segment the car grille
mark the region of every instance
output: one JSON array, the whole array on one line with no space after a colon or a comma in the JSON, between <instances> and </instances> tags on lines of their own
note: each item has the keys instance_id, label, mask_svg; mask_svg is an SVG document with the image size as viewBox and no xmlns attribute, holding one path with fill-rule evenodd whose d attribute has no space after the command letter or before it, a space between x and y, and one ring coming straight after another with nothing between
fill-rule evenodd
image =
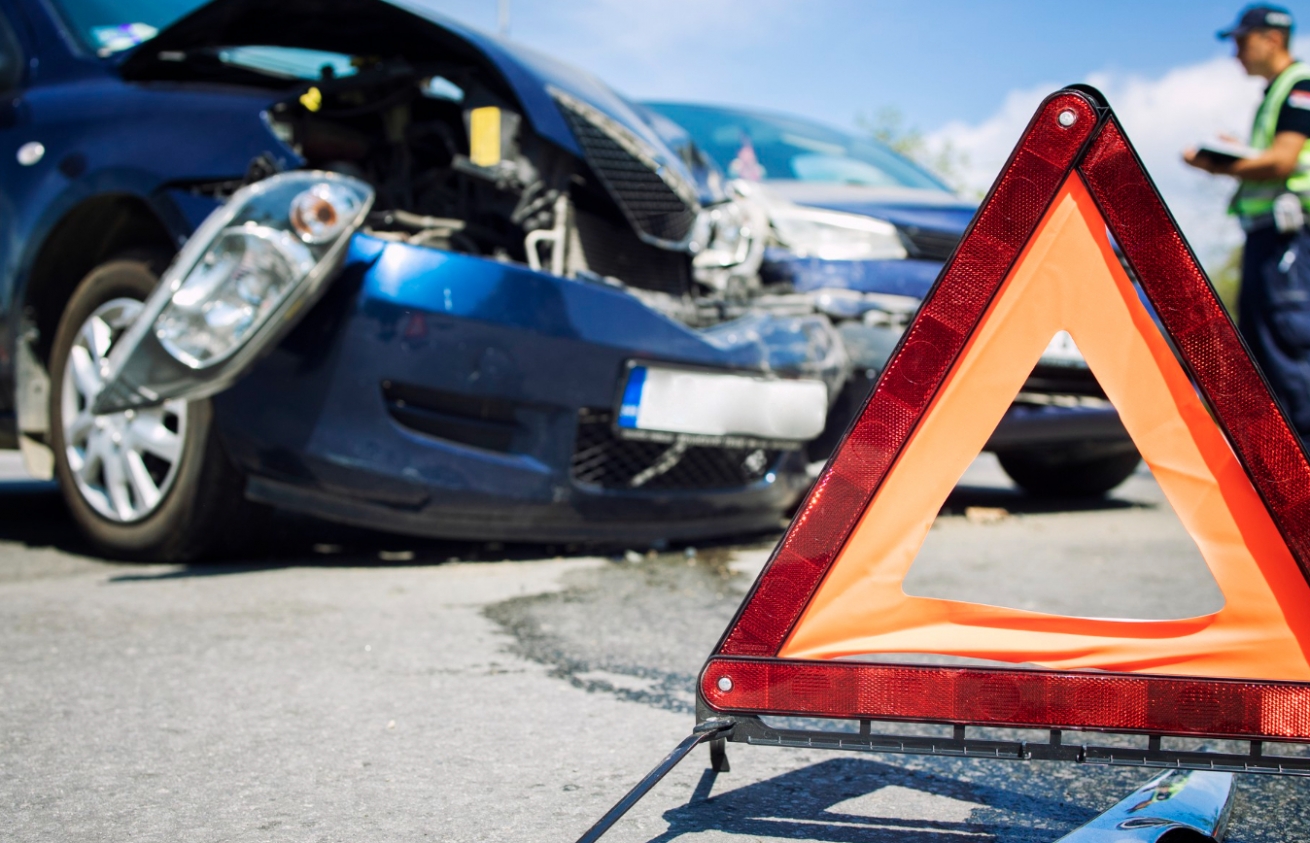
<instances>
[{"instance_id":1,"label":"car grille","mask_svg":"<svg viewBox=\"0 0 1310 843\"><path fill-rule=\"evenodd\" d=\"M763 478L778 461L782 452L762 449L691 446L619 439L612 430L613 415L610 411L584 409L579 412L577 435L571 465L571 476L576 484L607 489L680 490L716 490L738 488L749 485Z\"/></svg>"},{"instance_id":2,"label":"car grille","mask_svg":"<svg viewBox=\"0 0 1310 843\"><path fill-rule=\"evenodd\" d=\"M694 190L658 164L650 154L643 151L644 143L623 127L589 106L557 91L555 96L591 167L618 203L625 216L640 234L664 244L681 244L689 236L695 223L698 207Z\"/></svg>"},{"instance_id":3,"label":"car grille","mask_svg":"<svg viewBox=\"0 0 1310 843\"><path fill-rule=\"evenodd\" d=\"M911 257L920 259L945 262L950 257L961 238L959 233L927 229L904 225L900 229L908 242Z\"/></svg>"},{"instance_id":4,"label":"car grille","mask_svg":"<svg viewBox=\"0 0 1310 843\"><path fill-rule=\"evenodd\" d=\"M691 274L690 259L683 253L658 248L643 241L620 221L611 222L604 217L579 210L574 213L578 236L587 268L600 275L616 277L628 286L667 293L676 296L686 295L691 290Z\"/></svg>"}]
</instances>

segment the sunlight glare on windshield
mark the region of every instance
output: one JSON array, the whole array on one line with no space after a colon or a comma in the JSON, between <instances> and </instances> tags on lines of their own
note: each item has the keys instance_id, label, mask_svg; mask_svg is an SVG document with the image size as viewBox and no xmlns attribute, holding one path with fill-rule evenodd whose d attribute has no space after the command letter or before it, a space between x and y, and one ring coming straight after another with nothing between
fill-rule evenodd
<instances>
[{"instance_id":1,"label":"sunlight glare on windshield","mask_svg":"<svg viewBox=\"0 0 1310 843\"><path fill-rule=\"evenodd\" d=\"M87 48L101 56L106 56L132 48L155 36L161 30L203 5L208 0L57 0L57 6L64 20Z\"/></svg>"}]
</instances>

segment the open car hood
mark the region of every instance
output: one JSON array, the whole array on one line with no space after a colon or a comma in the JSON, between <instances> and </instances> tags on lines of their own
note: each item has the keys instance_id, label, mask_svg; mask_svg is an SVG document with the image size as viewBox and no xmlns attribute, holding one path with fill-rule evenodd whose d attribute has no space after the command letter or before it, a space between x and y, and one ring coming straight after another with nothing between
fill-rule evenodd
<instances>
[{"instance_id":1,"label":"open car hood","mask_svg":"<svg viewBox=\"0 0 1310 843\"><path fill-rule=\"evenodd\" d=\"M639 110L596 77L529 49L466 26L443 15L421 0L217 0L174 23L131 53L119 67L124 78L186 80L199 78L177 56L192 51L244 46L292 47L347 54L403 58L419 68L449 60L480 63L494 70L517 99L535 132L580 157L584 153L551 93L552 89L588 104L641 138L658 163L675 171L704 194L703 199L711 198L703 173L692 172Z\"/></svg>"}]
</instances>

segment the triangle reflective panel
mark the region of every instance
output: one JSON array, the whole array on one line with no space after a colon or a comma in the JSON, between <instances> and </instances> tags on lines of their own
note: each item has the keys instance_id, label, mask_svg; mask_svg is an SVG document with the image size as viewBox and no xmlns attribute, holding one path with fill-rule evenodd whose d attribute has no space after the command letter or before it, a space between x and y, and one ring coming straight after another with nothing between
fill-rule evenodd
<instances>
[{"instance_id":1,"label":"triangle reflective panel","mask_svg":"<svg viewBox=\"0 0 1310 843\"><path fill-rule=\"evenodd\" d=\"M1310 739L1310 463L1110 109L1092 89L1073 87L1045 100L847 434L702 672L698 694L716 712L1266 739ZM946 497L988 438L1055 334L1069 332L1223 591L1224 605L1211 615L1173 620L1090 619L907 595L901 584ZM879 663L878 654L940 654L1012 664L1007 668ZM1138 280L1130 280L1112 243L1117 243Z\"/></svg>"}]
</instances>

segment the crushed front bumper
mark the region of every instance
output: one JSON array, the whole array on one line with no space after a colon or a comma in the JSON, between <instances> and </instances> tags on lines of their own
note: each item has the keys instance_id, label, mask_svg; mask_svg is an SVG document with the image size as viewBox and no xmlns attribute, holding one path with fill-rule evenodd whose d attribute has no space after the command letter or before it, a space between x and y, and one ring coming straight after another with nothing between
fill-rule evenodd
<instances>
[{"instance_id":1,"label":"crushed front bumper","mask_svg":"<svg viewBox=\"0 0 1310 843\"><path fill-rule=\"evenodd\" d=\"M735 344L698 333L655 312L620 289L552 276L519 266L356 235L339 278L302 322L236 386L214 398L218 429L231 456L248 475L248 496L278 506L382 530L451 538L556 541L626 541L684 540L772 529L807 486L801 452L753 447L688 447L671 466L657 465L669 446L621 439L611 423L622 377L631 360L659 361L712 369L785 374L758 341Z\"/></svg>"}]
</instances>

